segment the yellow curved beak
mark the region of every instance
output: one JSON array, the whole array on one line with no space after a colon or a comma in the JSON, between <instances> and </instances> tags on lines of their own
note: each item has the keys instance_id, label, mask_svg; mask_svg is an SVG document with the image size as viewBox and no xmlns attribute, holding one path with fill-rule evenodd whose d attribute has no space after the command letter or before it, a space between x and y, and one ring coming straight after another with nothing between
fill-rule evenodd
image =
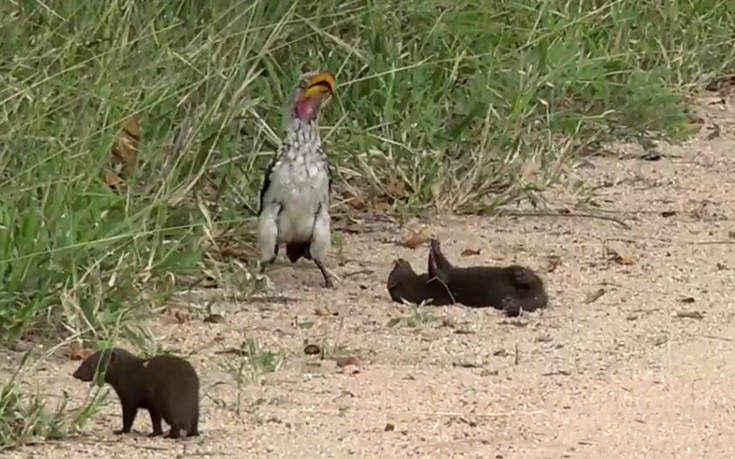
<instances>
[{"instance_id":1,"label":"yellow curved beak","mask_svg":"<svg viewBox=\"0 0 735 459\"><path fill-rule=\"evenodd\" d=\"M326 94L333 94L335 90L335 77L330 71L324 71L326 72L321 72L312 77L308 85L303 94L303 98L309 98Z\"/></svg>"}]
</instances>

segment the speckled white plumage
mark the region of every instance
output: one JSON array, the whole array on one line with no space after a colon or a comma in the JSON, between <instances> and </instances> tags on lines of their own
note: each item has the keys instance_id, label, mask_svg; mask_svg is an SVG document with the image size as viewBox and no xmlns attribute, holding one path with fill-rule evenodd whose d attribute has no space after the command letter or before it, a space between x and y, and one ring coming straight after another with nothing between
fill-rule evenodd
<instances>
[{"instance_id":1,"label":"speckled white plumage","mask_svg":"<svg viewBox=\"0 0 735 459\"><path fill-rule=\"evenodd\" d=\"M321 146L318 130L314 123L305 123L295 118L279 150L277 157L268 171L268 184L264 191L262 199L262 208L259 220L258 241L261 262L269 262L275 258L275 243L304 242L310 240L316 231L318 238L312 241L311 254L313 259L322 259L329 247L329 173L327 159ZM315 231L317 225L325 227Z\"/></svg>"}]
</instances>

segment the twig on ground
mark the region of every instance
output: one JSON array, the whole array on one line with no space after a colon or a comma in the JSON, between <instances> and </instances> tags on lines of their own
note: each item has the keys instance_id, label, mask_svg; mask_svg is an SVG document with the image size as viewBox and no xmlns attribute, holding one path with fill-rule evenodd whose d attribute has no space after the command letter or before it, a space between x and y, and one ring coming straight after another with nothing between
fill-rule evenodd
<instances>
[{"instance_id":1,"label":"twig on ground","mask_svg":"<svg viewBox=\"0 0 735 459\"><path fill-rule=\"evenodd\" d=\"M605 238L604 242L614 241L615 242L620 242L635 243L645 241L649 241L672 244L677 243L685 245L735 245L735 240L722 240L700 241L684 240L669 238L641 237L636 238Z\"/></svg>"},{"instance_id":2,"label":"twig on ground","mask_svg":"<svg viewBox=\"0 0 735 459\"><path fill-rule=\"evenodd\" d=\"M556 212L534 211L513 211L501 210L498 215L505 216L532 217L567 217L586 218L597 219L614 222L626 229L631 229L631 226L620 219L603 215L586 213L562 213Z\"/></svg>"},{"instance_id":3,"label":"twig on ground","mask_svg":"<svg viewBox=\"0 0 735 459\"><path fill-rule=\"evenodd\" d=\"M683 318L694 319L700 320L704 318L704 316L701 312L697 311L676 311L675 316L675 317L679 318Z\"/></svg>"},{"instance_id":4,"label":"twig on ground","mask_svg":"<svg viewBox=\"0 0 735 459\"><path fill-rule=\"evenodd\" d=\"M372 274L375 272L371 269L365 268L366 269L362 269L347 273L343 275L343 278L347 278L355 276L361 274Z\"/></svg>"},{"instance_id":5,"label":"twig on ground","mask_svg":"<svg viewBox=\"0 0 735 459\"><path fill-rule=\"evenodd\" d=\"M414 412L401 412L401 414L418 416L469 417L476 417L487 418L526 415L536 415L546 413L542 410L535 410L533 411L517 411L490 413L472 413L456 412L442 411L428 412L424 411ZM358 413L376 413L385 414L387 410L353 409L300 409L299 412L307 413L328 414L336 414L340 415L347 411Z\"/></svg>"},{"instance_id":6,"label":"twig on ground","mask_svg":"<svg viewBox=\"0 0 735 459\"><path fill-rule=\"evenodd\" d=\"M697 336L703 338L718 340L729 342L731 342L735 341L735 339L713 335L690 335L693 336Z\"/></svg>"}]
</instances>

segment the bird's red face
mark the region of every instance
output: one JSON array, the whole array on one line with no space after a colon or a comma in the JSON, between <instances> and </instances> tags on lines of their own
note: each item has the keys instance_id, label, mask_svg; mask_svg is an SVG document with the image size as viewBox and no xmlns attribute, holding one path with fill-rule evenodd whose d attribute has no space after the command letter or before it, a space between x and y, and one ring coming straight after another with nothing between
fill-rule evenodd
<instances>
[{"instance_id":1,"label":"bird's red face","mask_svg":"<svg viewBox=\"0 0 735 459\"><path fill-rule=\"evenodd\" d=\"M300 82L298 94L295 101L294 112L297 117L303 121L309 122L314 120L318 113L322 101L334 93L335 87L335 77L330 71L309 73L303 76Z\"/></svg>"}]
</instances>

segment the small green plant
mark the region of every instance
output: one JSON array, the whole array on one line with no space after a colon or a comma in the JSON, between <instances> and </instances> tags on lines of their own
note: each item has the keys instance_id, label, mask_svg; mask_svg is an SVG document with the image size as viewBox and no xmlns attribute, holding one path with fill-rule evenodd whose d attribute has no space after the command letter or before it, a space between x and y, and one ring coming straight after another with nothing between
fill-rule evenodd
<instances>
[{"instance_id":1,"label":"small green plant","mask_svg":"<svg viewBox=\"0 0 735 459\"><path fill-rule=\"evenodd\" d=\"M0 450L19 444L42 439L55 439L62 438L66 432L67 417L64 412L66 405L66 398L60 403L56 410L48 410L45 401L38 396L24 396L15 383L11 382L0 387Z\"/></svg>"},{"instance_id":2,"label":"small green plant","mask_svg":"<svg viewBox=\"0 0 735 459\"><path fill-rule=\"evenodd\" d=\"M336 257L341 260L344 258L344 236L343 232L339 231L335 231L332 235L332 244L336 251Z\"/></svg>"},{"instance_id":3,"label":"small green plant","mask_svg":"<svg viewBox=\"0 0 735 459\"><path fill-rule=\"evenodd\" d=\"M250 363L250 368L253 381L259 379L265 374L274 372L280 369L285 359L285 354L281 351L274 351L267 349L262 349L254 339L246 340L248 352L248 360Z\"/></svg>"},{"instance_id":4,"label":"small green plant","mask_svg":"<svg viewBox=\"0 0 735 459\"><path fill-rule=\"evenodd\" d=\"M84 425L98 413L103 401L106 400L110 393L110 388L104 385L100 386L96 386L92 385L81 406L76 409L76 414L73 415L71 423L71 427L73 431L80 431Z\"/></svg>"},{"instance_id":5,"label":"small green plant","mask_svg":"<svg viewBox=\"0 0 735 459\"><path fill-rule=\"evenodd\" d=\"M343 341L344 321L344 317L339 318L336 330L325 333L318 338L308 336L310 331L312 331L317 322L313 321L302 321L298 316L294 316L292 324L299 334L303 346L312 345L317 345L320 352L318 354L321 359L343 355L360 353L359 349L352 349ZM300 349L296 352L300 353L305 350ZM324 323L320 322L320 325Z\"/></svg>"},{"instance_id":6,"label":"small green plant","mask_svg":"<svg viewBox=\"0 0 735 459\"><path fill-rule=\"evenodd\" d=\"M22 392L17 379L28 362L31 351L25 353L17 369L8 380L0 384L0 451L21 444L42 440L52 440L64 438L71 432L80 429L96 410L99 405L97 396L87 401L78 410L72 411L68 409L68 397L66 392L62 392L62 399L54 409L48 408L48 402L37 394L29 395Z\"/></svg>"},{"instance_id":7,"label":"small green plant","mask_svg":"<svg viewBox=\"0 0 735 459\"><path fill-rule=\"evenodd\" d=\"M245 385L253 383L259 385L263 384L265 375L279 370L284 362L285 358L285 353L281 351L273 351L261 348L256 340L249 338L242 342L240 348L226 358L220 361L220 365L223 370L230 375L235 383L237 395L236 402L235 411L239 416L242 405L242 391Z\"/></svg>"},{"instance_id":8,"label":"small green plant","mask_svg":"<svg viewBox=\"0 0 735 459\"><path fill-rule=\"evenodd\" d=\"M409 313L404 315L391 318L386 325L389 327L394 327L401 325L412 328L416 328L432 322L436 321L437 317L431 312L432 307L430 306L416 305L418 306L412 306L412 311Z\"/></svg>"}]
</instances>

